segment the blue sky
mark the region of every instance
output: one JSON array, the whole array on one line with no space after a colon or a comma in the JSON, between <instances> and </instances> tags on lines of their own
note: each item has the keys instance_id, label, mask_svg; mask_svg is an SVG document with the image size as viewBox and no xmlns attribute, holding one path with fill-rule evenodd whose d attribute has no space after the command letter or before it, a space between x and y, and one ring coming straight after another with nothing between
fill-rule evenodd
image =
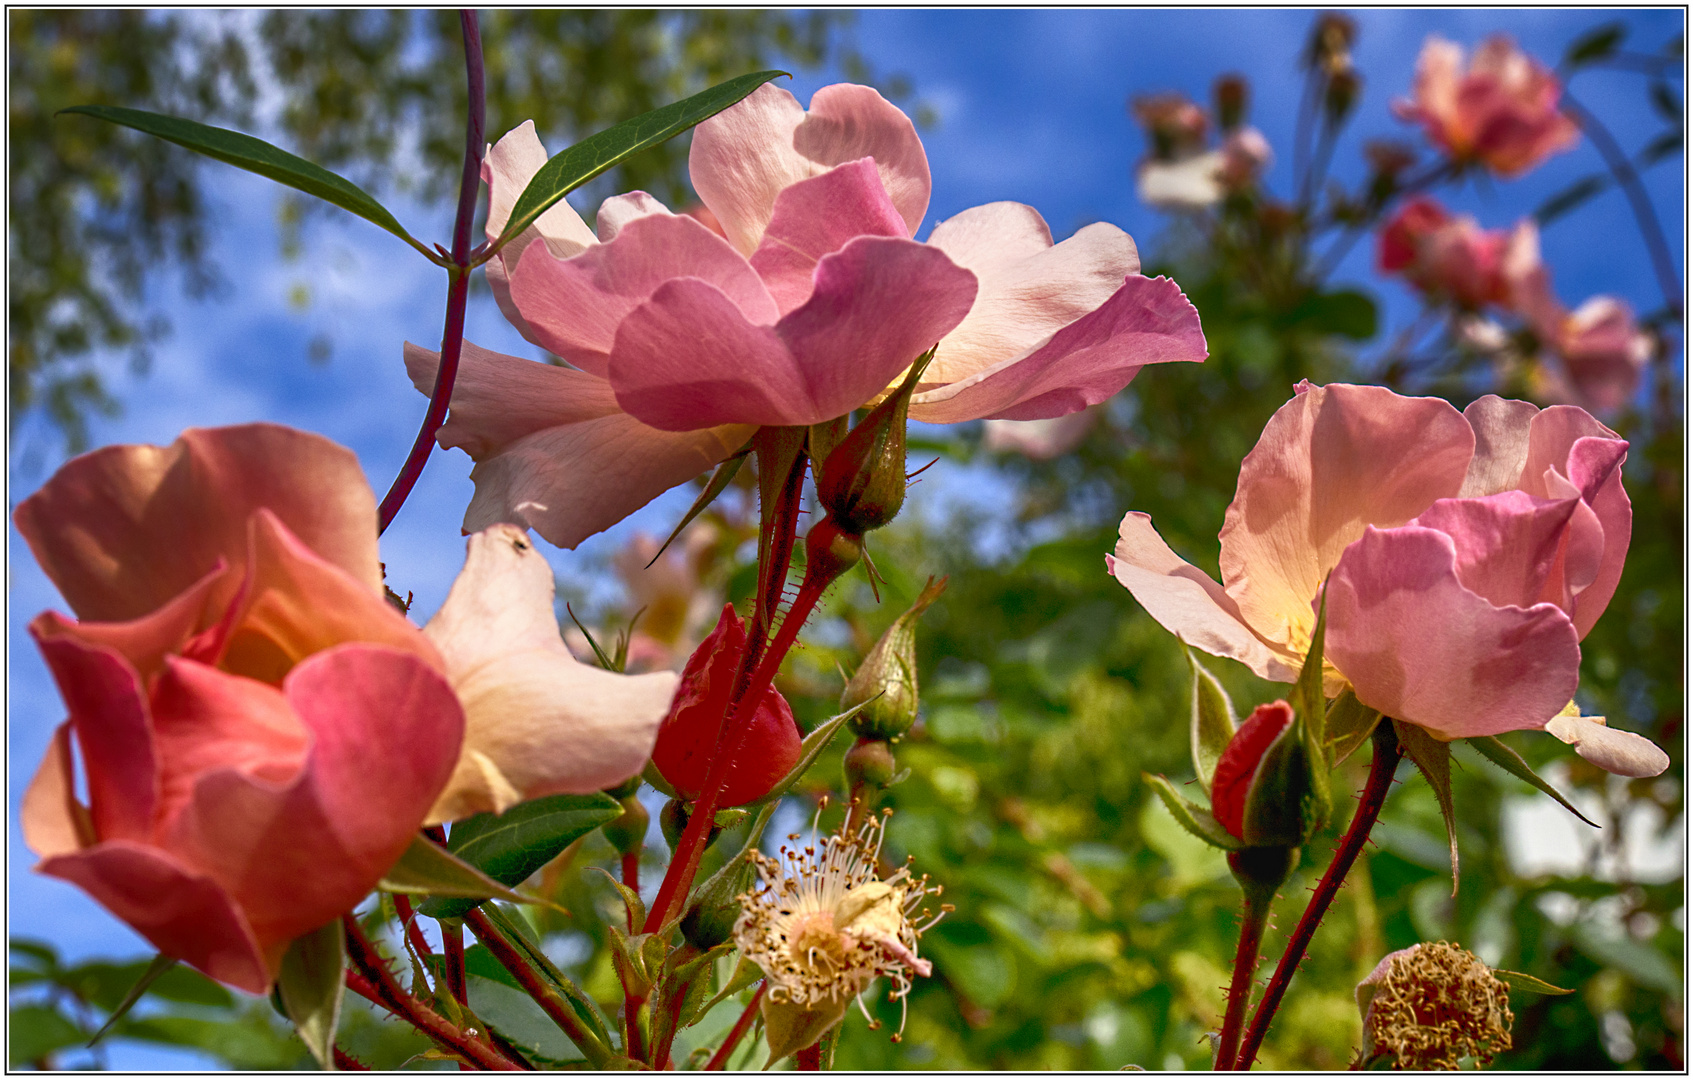
<instances>
[{"instance_id":1,"label":"blue sky","mask_svg":"<svg viewBox=\"0 0 1693 1080\"><path fill-rule=\"evenodd\" d=\"M1132 172L1144 145L1124 106L1129 95L1177 88L1204 102L1216 74L1239 71L1253 84L1252 118L1278 152L1268 183L1282 193L1291 185L1289 153L1299 89L1295 58L1310 24L1309 11L994 10L864 11L853 34L878 72L904 72L941 119L924 136L935 183L927 227L967 207L1007 198L1035 205L1061 237L1090 220L1111 220L1152 248L1165 219L1135 199ZM274 191L262 180L213 164L203 179L224 220L212 249L232 287L214 301L191 304L165 283L153 298L176 326L144 378L112 358L110 383L126 407L121 417L93 424L94 442L170 442L182 428L267 419L319 431L355 449L380 494L409 447L425 402L403 377L401 343L439 340L444 277L402 245L360 221L338 218L314 229L303 257L289 262L278 255ZM71 886L34 875L15 823L16 805L63 710L24 627L39 610L63 606L14 531L9 533L8 686L8 890L11 933L49 938L71 957L140 955L146 944ZM1655 52L1683 27L1679 10L1362 11L1355 58L1366 79L1356 122L1334 158L1342 179L1359 176L1358 148L1366 136L1417 136L1390 116L1387 104L1408 89L1417 50L1431 32L1471 45L1500 30L1550 62L1584 29L1613 18L1629 24L1631 48ZM1548 228L1542 245L1560 295L1571 306L1597 292L1620 294L1644 312L1661 302L1625 200L1614 190ZM463 557L458 525L471 493L468 458L439 452L382 546L392 583L417 595L419 618L438 607ZM1586 142L1521 179L1441 197L1492 227L1506 226L1576 178L1603 167ZM1643 76L1597 70L1579 75L1572 91L1634 150L1664 126L1647 108ZM595 584L605 558L638 529L664 533L687 502L674 493L575 553L553 552L554 564L567 581ZM1406 289L1373 273L1368 244L1360 244L1336 278L1363 285L1382 298L1389 331L1415 313ZM1648 188L1680 261L1685 188L1680 157L1647 174ZM467 336L488 347L533 356L485 295L473 301ZM167 1068L199 1059L150 1049L117 1047L114 1067ZM394 209L419 237L447 236L445 212L398 205ZM9 466L12 504L39 485L56 462L49 451L46 471ZM926 501L963 496L957 473L922 486ZM790 86L803 102L836 74L802 73ZM328 364L308 363L308 342L322 332L336 344ZM51 446L39 423L29 421L14 446ZM291 287L309 281L314 301L303 311L288 303ZM492 135L525 118L489 117Z\"/></svg>"}]
</instances>

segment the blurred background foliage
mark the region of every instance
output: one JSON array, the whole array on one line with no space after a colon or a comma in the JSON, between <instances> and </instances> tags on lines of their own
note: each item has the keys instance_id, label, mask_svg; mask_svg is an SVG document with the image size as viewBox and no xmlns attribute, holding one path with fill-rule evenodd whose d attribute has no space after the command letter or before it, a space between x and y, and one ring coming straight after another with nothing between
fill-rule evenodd
<instances>
[{"instance_id":1,"label":"blurred background foliage","mask_svg":"<svg viewBox=\"0 0 1693 1080\"><path fill-rule=\"evenodd\" d=\"M912 512L870 539L885 581L878 599L861 575L836 589L779 683L807 727L830 715L847 672L933 573L951 580L919 629L923 719L896 752L910 775L883 795L894 811L885 854L941 881L957 911L922 939L936 976L916 981L903 1042L890 1043L901 1007L878 1000L879 1033L848 1015L835 1064L850 1069L1188 1069L1208 1067L1237 927L1239 895L1220 854L1181 831L1141 780L1143 770L1188 779L1187 670L1177 645L1103 570L1124 509L1147 511L1176 552L1215 577L1219 530L1241 460L1299 379L1379 381L1463 405L1488 390L1524 394L1522 374L1479 363L1447 336L1436 361L1397 366L1370 296L1323 283L1318 236L1368 228L1332 211L1369 198L1312 185L1312 198L1292 204L1252 189L1173 223L1146 262L1179 281L1202 315L1211 359L1152 371L1105 407L1075 450L1043 462L985 447L980 430L914 429L912 467L936 455L1006 498L991 513L972 503ZM1664 777L1629 781L1597 771L1552 738L1520 732L1505 739L1605 827L1583 867L1519 872L1505 825L1510 808L1541 797L1462 747L1454 775L1463 881L1454 897L1440 815L1428 787L1406 764L1373 839L1318 935L1259 1058L1265 1068L1346 1068L1360 1037L1352 986L1387 952L1424 940L1451 939L1491 963L1576 990L1570 997L1513 997L1515 1044L1495 1069L1684 1069L1683 879L1631 881L1626 846L1672 837L1683 821L1683 373L1677 312L1643 319L1659 331L1648 391L1608 422L1633 441L1625 476L1636 519L1627 572L1606 616L1583 645L1583 710L1655 739L1673 758ZM52 110L77 101L112 101L238 124L271 100L290 147L372 186L439 201L459 147L421 119L457 110L459 43L450 13L278 12L243 32L169 14L12 12L12 31L46 44L12 53L12 249L51 250L55 258L12 275L12 410L47 409L73 444L85 410L112 406L82 363L94 347L144 348L162 329L135 314L148 277L172 264L198 289L217 280L200 256L205 226L196 170L187 156L94 123L48 125ZM867 79L837 13L599 11L487 15L490 132L532 115L550 147L733 74L775 63L841 62ZM101 1065L103 1051L81 1049L146 963L64 965L39 941L12 941L12 1066ZM293 1068L309 1060L273 1010L176 969L110 1035L198 1048L233 1068ZM528 923L562 967L612 1012L621 1000L600 922L622 916L610 885L584 867L616 868L616 854L597 833L573 845L529 884L578 916L532 907ZM723 600L752 595L756 513L745 474L692 531L665 628L685 656ZM574 1058L567 1041L471 949L472 1006L509 1039L544 1061ZM342 1045L372 1067L433 1066L422 1038L349 998ZM604 186L685 198L685 143L636 159ZM1273 924L1290 929L1352 808L1344 802L1282 893ZM815 766L772 828L773 836L803 827L818 796L840 790L845 736ZM678 1065L729 1028L746 993L678 1039ZM1210 661L1240 707L1283 695L1237 666ZM655 597L628 603L576 611L610 637ZM259 94L251 71L260 47L279 93ZM1341 766L1336 792L1359 790L1363 754ZM740 845L732 828L707 854L706 873ZM1646 82L1640 108L1666 112L1661 79ZM665 852L654 831L645 871L656 882ZM1264 948L1272 964L1286 937L1273 929ZM735 1063L762 1064L753 1039Z\"/></svg>"}]
</instances>

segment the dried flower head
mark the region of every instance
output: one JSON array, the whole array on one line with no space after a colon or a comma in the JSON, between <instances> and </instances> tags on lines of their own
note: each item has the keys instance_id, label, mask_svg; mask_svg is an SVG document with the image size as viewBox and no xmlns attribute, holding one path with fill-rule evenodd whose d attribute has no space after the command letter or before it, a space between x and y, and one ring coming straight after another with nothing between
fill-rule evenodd
<instances>
[{"instance_id":1,"label":"dried flower head","mask_svg":"<svg viewBox=\"0 0 1693 1080\"><path fill-rule=\"evenodd\" d=\"M753 852L761 884L741 897L743 910L733 931L738 949L764 971L768 980L767 1000L817 1011L844 1010L847 997L855 999L874 1029L876 1025L859 997L874 977L886 976L892 984L889 1000L903 1000L910 988L912 975L929 976L932 964L916 954L919 937L953 907L942 904L938 913L920 905L930 896L939 896L942 887L929 885L927 875L914 879L904 866L884 880L878 874L877 865L887 814L870 818L852 836L842 831L800 846L800 834L792 834L777 859Z\"/></svg>"},{"instance_id":2,"label":"dried flower head","mask_svg":"<svg viewBox=\"0 0 1693 1080\"><path fill-rule=\"evenodd\" d=\"M1366 1068L1373 1059L1386 1056L1395 1070L1457 1070L1460 1058L1473 1056L1481 1066L1491 1062L1496 1052L1511 1048L1510 1028L1514 1018L1508 1004L1508 986L1472 953L1448 942L1423 943L1388 955L1358 987L1358 998L1364 1021L1361 1062Z\"/></svg>"}]
</instances>

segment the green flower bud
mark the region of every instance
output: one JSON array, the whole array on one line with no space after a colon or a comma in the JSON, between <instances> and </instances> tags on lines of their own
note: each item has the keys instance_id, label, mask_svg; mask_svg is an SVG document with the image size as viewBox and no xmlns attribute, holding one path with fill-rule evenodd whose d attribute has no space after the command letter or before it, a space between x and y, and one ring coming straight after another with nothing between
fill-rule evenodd
<instances>
[{"instance_id":1,"label":"green flower bud","mask_svg":"<svg viewBox=\"0 0 1693 1080\"><path fill-rule=\"evenodd\" d=\"M867 415L827 454L816 474L816 487L819 500L844 531L859 535L887 524L901 511L906 492L906 426L910 399L933 354L933 350L914 363L900 387Z\"/></svg>"},{"instance_id":2,"label":"green flower bud","mask_svg":"<svg viewBox=\"0 0 1693 1080\"><path fill-rule=\"evenodd\" d=\"M906 734L915 722L919 701L916 653L916 627L921 616L946 587L946 578L936 582L932 577L912 606L894 621L872 648L844 690L839 703L843 711L865 703L865 708L848 721L851 730L862 739L896 740Z\"/></svg>"},{"instance_id":3,"label":"green flower bud","mask_svg":"<svg viewBox=\"0 0 1693 1080\"><path fill-rule=\"evenodd\" d=\"M843 529L830 517L824 517L808 531L806 538L807 567L806 581L830 582L851 568L862 558L863 542L860 535Z\"/></svg>"},{"instance_id":4,"label":"green flower bud","mask_svg":"<svg viewBox=\"0 0 1693 1080\"><path fill-rule=\"evenodd\" d=\"M631 794L621 800L624 811L621 816L609 822L602 827L603 834L615 849L622 854L638 853L643 847L650 820L650 814L636 796Z\"/></svg>"},{"instance_id":5,"label":"green flower bud","mask_svg":"<svg viewBox=\"0 0 1693 1080\"><path fill-rule=\"evenodd\" d=\"M842 759L847 791L855 791L861 784L877 789L885 787L893 778L896 768L896 763L888 742L877 739L860 738Z\"/></svg>"},{"instance_id":6,"label":"green flower bud","mask_svg":"<svg viewBox=\"0 0 1693 1080\"><path fill-rule=\"evenodd\" d=\"M694 896L681 921L680 928L686 941L703 952L722 944L732 937L735 924L741 913L740 896L753 888L757 881L757 869L750 859L737 857L723 867L694 892Z\"/></svg>"}]
</instances>

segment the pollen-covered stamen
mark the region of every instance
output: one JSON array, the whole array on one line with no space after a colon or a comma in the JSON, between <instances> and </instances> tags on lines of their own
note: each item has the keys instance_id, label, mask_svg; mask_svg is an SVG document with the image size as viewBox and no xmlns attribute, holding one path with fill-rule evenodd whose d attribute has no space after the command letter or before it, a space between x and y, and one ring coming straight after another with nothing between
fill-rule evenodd
<instances>
[{"instance_id":1,"label":"pollen-covered stamen","mask_svg":"<svg viewBox=\"0 0 1693 1080\"><path fill-rule=\"evenodd\" d=\"M834 834L801 846L798 835L780 849L778 859L754 852L761 886L741 897L743 910L734 930L739 949L767 974L770 1000L809 1008L854 997L868 1018L861 996L875 977L886 976L892 987L889 999L900 1000L909 992L912 975L929 976L933 966L917 954L918 938L952 907L944 904L938 916L920 905L941 890L902 868L883 881L876 870L886 817L870 819L854 835Z\"/></svg>"}]
</instances>

